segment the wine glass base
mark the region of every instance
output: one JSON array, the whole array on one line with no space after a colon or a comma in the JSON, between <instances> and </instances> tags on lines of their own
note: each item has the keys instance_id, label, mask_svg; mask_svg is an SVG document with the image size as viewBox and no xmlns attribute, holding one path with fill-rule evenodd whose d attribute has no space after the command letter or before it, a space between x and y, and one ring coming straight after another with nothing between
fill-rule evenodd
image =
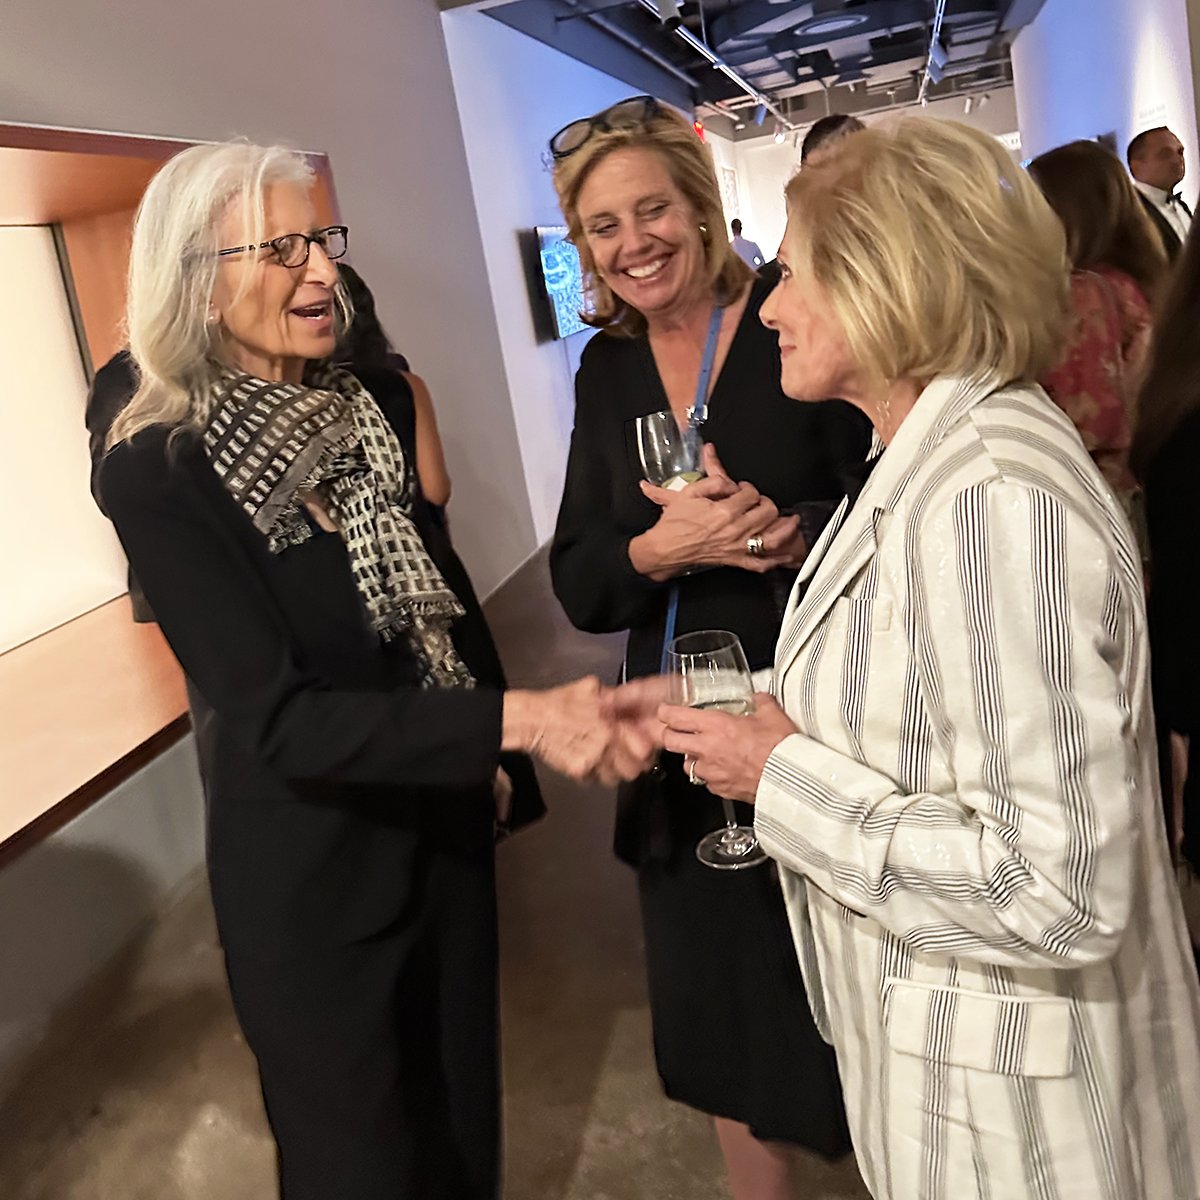
<instances>
[{"instance_id":1,"label":"wine glass base","mask_svg":"<svg viewBox=\"0 0 1200 1200\"><path fill-rule=\"evenodd\" d=\"M708 867L724 870L741 870L768 862L768 857L758 843L751 829L741 826L734 826L715 831L707 835L697 843L695 853L698 860Z\"/></svg>"}]
</instances>

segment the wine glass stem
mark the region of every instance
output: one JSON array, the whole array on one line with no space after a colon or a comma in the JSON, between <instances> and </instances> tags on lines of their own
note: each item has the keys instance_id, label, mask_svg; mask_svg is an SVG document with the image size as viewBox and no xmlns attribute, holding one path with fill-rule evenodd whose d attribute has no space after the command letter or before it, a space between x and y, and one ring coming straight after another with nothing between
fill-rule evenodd
<instances>
[{"instance_id":1,"label":"wine glass stem","mask_svg":"<svg viewBox=\"0 0 1200 1200\"><path fill-rule=\"evenodd\" d=\"M732 801L728 799L722 799L722 805L727 827L729 831L735 831L738 827L738 821L736 812Z\"/></svg>"}]
</instances>

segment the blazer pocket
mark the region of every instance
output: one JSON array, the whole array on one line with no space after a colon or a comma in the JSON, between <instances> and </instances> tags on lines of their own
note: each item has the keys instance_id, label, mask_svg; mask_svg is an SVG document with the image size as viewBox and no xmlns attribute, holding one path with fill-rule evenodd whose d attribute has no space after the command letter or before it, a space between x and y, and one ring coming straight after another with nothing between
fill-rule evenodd
<instances>
[{"instance_id":1,"label":"blazer pocket","mask_svg":"<svg viewBox=\"0 0 1200 1200\"><path fill-rule=\"evenodd\" d=\"M888 1043L894 1051L945 1064L996 1074L1038 1078L1059 1078L1073 1074L1073 1038L1070 1000L1062 997L1024 997L997 995L888 977L883 984L884 1021Z\"/></svg>"},{"instance_id":2,"label":"blazer pocket","mask_svg":"<svg viewBox=\"0 0 1200 1200\"><path fill-rule=\"evenodd\" d=\"M857 631L878 633L887 631L891 628L893 616L893 604L889 598L863 598L843 596L834 601L826 620L829 626L838 629L847 628L852 637Z\"/></svg>"}]
</instances>

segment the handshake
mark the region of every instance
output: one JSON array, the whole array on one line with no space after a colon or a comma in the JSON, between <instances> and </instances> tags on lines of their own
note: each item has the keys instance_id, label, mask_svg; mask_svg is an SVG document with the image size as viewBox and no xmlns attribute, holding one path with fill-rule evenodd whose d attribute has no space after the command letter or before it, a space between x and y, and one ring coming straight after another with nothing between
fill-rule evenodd
<instances>
[{"instance_id":1,"label":"handshake","mask_svg":"<svg viewBox=\"0 0 1200 1200\"><path fill-rule=\"evenodd\" d=\"M662 747L665 728L656 716L658 705L665 699L666 681L656 676L612 688L605 687L593 676L544 691L515 690L505 693L502 724L502 750L530 753L563 774L576 779L596 781L608 785L635 778L650 768Z\"/></svg>"}]
</instances>

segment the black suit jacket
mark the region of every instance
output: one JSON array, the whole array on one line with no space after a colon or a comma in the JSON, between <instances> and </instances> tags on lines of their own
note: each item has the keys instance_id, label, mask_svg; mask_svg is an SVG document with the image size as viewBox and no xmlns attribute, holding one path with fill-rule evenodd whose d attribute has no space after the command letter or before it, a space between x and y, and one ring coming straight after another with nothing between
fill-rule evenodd
<instances>
[{"instance_id":1,"label":"black suit jacket","mask_svg":"<svg viewBox=\"0 0 1200 1200\"><path fill-rule=\"evenodd\" d=\"M1160 237L1170 263L1174 263L1182 248L1182 242L1174 227L1167 221L1159 210L1147 196L1138 190L1138 196L1145 210L1150 217Z\"/></svg>"},{"instance_id":2,"label":"black suit jacket","mask_svg":"<svg viewBox=\"0 0 1200 1200\"><path fill-rule=\"evenodd\" d=\"M99 469L99 492L168 641L190 679L196 735L208 806L209 868L221 937L230 952L264 954L357 941L394 925L407 912L431 844L464 856L487 853L492 839L492 780L498 764L503 673L465 569L422 501L413 517L444 577L467 609L452 637L480 685L474 689L418 689L414 663L403 639L385 646L368 627L340 536L321 533L276 555L216 478L195 435L181 436L168 448L166 430L152 427L109 451ZM522 755L503 758L516 787L516 805L528 815L542 810L532 766ZM407 417L397 393L378 388L377 401L404 441Z\"/></svg>"}]
</instances>

